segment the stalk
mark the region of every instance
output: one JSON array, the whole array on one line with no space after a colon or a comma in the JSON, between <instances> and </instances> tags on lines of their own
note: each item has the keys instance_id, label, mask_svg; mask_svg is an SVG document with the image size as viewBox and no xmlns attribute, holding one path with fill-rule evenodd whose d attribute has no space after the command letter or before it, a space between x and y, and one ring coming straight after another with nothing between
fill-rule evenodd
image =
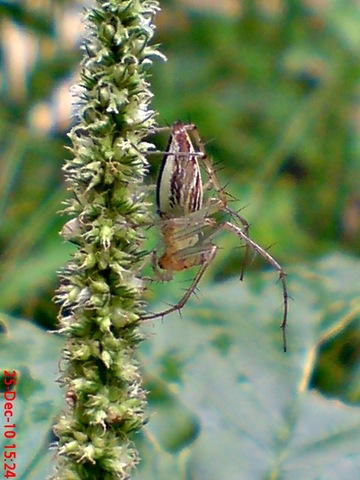
<instances>
[{"instance_id":1,"label":"stalk","mask_svg":"<svg viewBox=\"0 0 360 480\"><path fill-rule=\"evenodd\" d=\"M144 410L146 399L139 367L134 355L143 338L139 330L140 316L144 307L142 299L143 284L138 275L143 254L141 249L143 238L140 227L150 217L141 187L148 165L143 153L149 146L143 140L155 124L153 111L148 108L152 96L146 78L148 68L152 66L152 57L160 53L148 44L154 34L153 17L158 10L158 2L151 0L98 0L85 13L86 32L81 67L81 80L74 90L76 97L76 123L70 132L72 157L63 167L70 197L65 211L73 217L62 229L63 237L77 245L77 250L60 275L61 283L55 299L60 305L60 332L67 337L61 364L61 382L66 392L67 406L62 413L54 430L58 438L57 466L53 478L57 480L98 479L127 479L139 460L138 452L129 436L142 428L146 420Z\"/></svg>"}]
</instances>

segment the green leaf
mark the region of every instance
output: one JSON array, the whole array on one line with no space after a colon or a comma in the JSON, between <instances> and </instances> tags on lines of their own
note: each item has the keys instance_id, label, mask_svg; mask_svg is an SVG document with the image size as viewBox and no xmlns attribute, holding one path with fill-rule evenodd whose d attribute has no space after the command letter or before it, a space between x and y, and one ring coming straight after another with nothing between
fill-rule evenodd
<instances>
[{"instance_id":1,"label":"green leaf","mask_svg":"<svg viewBox=\"0 0 360 480\"><path fill-rule=\"evenodd\" d=\"M360 315L360 303L358 297L359 262L349 257L334 255L311 267L298 267L288 274L290 293L295 301L291 301L288 333L289 353L283 354L279 324L281 317L281 289L270 272L261 276L248 274L242 284L235 279L220 285L202 287L200 299L192 298L183 311L183 319L175 315L149 325L151 336L143 345L143 362L148 383L151 417L147 435L142 444L142 461L136 478L150 480L184 478L187 473L191 478L226 479L250 478L315 479L355 478L360 466L360 457L357 446L360 439L360 409L322 396L308 386L322 342L341 332ZM52 419L59 413L63 402L61 392L54 380L58 369L57 363L62 341L25 321L3 316L4 332L1 337L1 363L4 369L20 371L14 421L17 427L18 474L20 478L44 478L50 473L52 453L47 450ZM180 292L179 284L175 281L170 285L173 300Z\"/></svg>"},{"instance_id":2,"label":"green leaf","mask_svg":"<svg viewBox=\"0 0 360 480\"><path fill-rule=\"evenodd\" d=\"M50 334L33 325L28 321L2 316L1 320L3 327L0 342L1 353L0 358L2 369L11 372L17 370L16 397L13 402L13 415L10 422L16 424L16 437L12 439L7 439L2 436L2 452L6 445L16 444L16 458L16 470L17 478L24 480L32 478L45 479L51 472L50 463L55 453L49 450L49 443L51 439L51 429L55 415L59 415L63 402L63 395L58 385L55 381L58 370L58 360L63 341L59 337ZM3 412L4 399L2 395L0 408ZM5 385L2 380L1 385Z\"/></svg>"},{"instance_id":3,"label":"green leaf","mask_svg":"<svg viewBox=\"0 0 360 480\"><path fill-rule=\"evenodd\" d=\"M151 479L186 478L201 479L295 479L299 480L357 478L360 470L360 408L327 398L308 386L322 342L341 332L360 315L360 302L358 294L358 280L360 276L360 262L339 254L327 258L315 265L294 269L288 276L289 289L294 301L290 305L288 336L289 353L283 354L279 325L281 321L281 289L266 273L257 284L249 274L241 285L236 279L215 286L201 288L201 300L192 298L182 311L182 318L174 315L150 326L151 338L144 344L143 353L151 389L157 384L156 398L165 399L172 407L162 410L161 403L153 403L148 440L144 442L142 455L144 459L136 479ZM175 425L178 414L188 426L184 431ZM169 424L174 431L169 439Z\"/></svg>"}]
</instances>

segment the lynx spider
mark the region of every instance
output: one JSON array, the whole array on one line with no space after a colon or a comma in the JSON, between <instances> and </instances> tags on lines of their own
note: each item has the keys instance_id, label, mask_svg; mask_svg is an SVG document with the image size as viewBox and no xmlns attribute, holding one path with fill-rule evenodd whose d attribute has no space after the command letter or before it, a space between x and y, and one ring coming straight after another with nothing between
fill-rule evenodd
<instances>
[{"instance_id":1,"label":"lynx spider","mask_svg":"<svg viewBox=\"0 0 360 480\"><path fill-rule=\"evenodd\" d=\"M205 148L195 124L187 124L177 121L170 127L157 128L155 132L171 131L166 152L153 151L149 153L164 155L157 183L156 194L157 212L160 218L158 222L161 234L164 251L158 260L156 249L152 255L152 267L157 278L164 280L171 280L174 272L191 268L196 266L200 267L193 279L189 288L177 304L159 313L150 314L143 317L144 320L154 319L182 309L195 289L208 267L214 259L218 248L212 241L217 234L224 230L234 233L246 246L245 257L239 280L243 279L243 270L249 250L260 255L277 270L283 293L283 316L281 326L283 338L283 348L285 353L287 348L286 329L288 310L288 297L286 275L280 264L264 249L250 238L248 233L249 225L245 219L227 206L227 195L220 183L213 166L206 153ZM221 211L242 223L242 228L226 220L218 221L212 216ZM210 198L204 203L203 191L214 189L218 198ZM208 178L207 183L203 186L198 158L200 160ZM191 138L188 132L190 132L199 151L195 151Z\"/></svg>"}]
</instances>

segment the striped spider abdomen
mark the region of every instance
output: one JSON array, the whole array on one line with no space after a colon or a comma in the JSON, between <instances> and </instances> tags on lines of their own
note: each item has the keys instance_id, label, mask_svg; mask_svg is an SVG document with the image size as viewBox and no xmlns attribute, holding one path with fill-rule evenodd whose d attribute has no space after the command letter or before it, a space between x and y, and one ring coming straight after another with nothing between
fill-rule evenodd
<instances>
[{"instance_id":1,"label":"striped spider abdomen","mask_svg":"<svg viewBox=\"0 0 360 480\"><path fill-rule=\"evenodd\" d=\"M161 166L157 184L156 195L157 211L161 218L180 218L185 216L200 209L203 201L203 192L201 176L199 165L197 158L199 155L195 150L186 129L182 123L178 121L173 125L167 148Z\"/></svg>"}]
</instances>

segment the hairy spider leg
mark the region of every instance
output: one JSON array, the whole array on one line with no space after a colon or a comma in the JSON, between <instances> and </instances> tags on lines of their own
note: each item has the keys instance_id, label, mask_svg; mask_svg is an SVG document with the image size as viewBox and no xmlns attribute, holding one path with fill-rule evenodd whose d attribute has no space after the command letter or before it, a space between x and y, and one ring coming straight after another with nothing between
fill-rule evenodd
<instances>
[{"instance_id":1,"label":"hairy spider leg","mask_svg":"<svg viewBox=\"0 0 360 480\"><path fill-rule=\"evenodd\" d=\"M175 311L181 310L195 290L206 270L213 260L217 251L217 247L211 243L211 240L223 226L218 226L214 219L206 219L205 226L209 228L208 232L204 234L204 222L200 226L197 216L198 212L194 212L186 220L182 218L171 219L166 222L173 225L172 230L177 230L177 232L169 231L169 237L170 241L166 243L167 237L165 232L164 241L166 247L165 251L157 262L156 256L153 256L153 263L157 272L157 264L171 275L175 271L180 271L194 267L201 266L201 267L193 279L191 284L182 298L173 306L161 312L144 316L142 320L148 320L164 316ZM192 229L188 228L193 222ZM196 218L189 218L194 216Z\"/></svg>"},{"instance_id":2,"label":"hairy spider leg","mask_svg":"<svg viewBox=\"0 0 360 480\"><path fill-rule=\"evenodd\" d=\"M170 258L174 258L181 263L178 265L184 265L182 269L190 268L198 265L202 266L188 290L182 299L172 308L161 313L164 315L181 309L189 298L216 254L217 248L213 249L214 245L206 249L206 247L215 236L223 230L226 230L236 234L248 247L248 251L252 250L256 253L260 254L264 259L278 271L283 293L283 318L281 326L283 337L283 351L287 352L287 346L286 331L288 311L288 294L286 280L286 275L280 264L265 250L247 235L237 226L229 222L224 222L221 224L216 224L215 220L208 218L206 220L207 226L212 227L211 231L201 239L199 244L180 250L175 253L171 252ZM196 224L193 230L186 235L185 230L182 237L193 235L196 231ZM180 228L177 236L181 239L181 232L187 227L183 227L183 230ZM197 226L198 232L202 231L204 227ZM193 217L200 212L194 212ZM201 251L204 258L200 257ZM180 219L174 219L175 221Z\"/></svg>"},{"instance_id":3,"label":"hairy spider leg","mask_svg":"<svg viewBox=\"0 0 360 480\"><path fill-rule=\"evenodd\" d=\"M201 137L195 124L189 124L184 126L187 130L191 131L194 137L195 141L198 146L201 153L203 153L201 160L205 168L205 170L213 185L217 193L221 203L221 209L227 211L230 215L238 220L242 223L246 235L249 236L249 230L250 226L246 219L236 212L227 206L227 202L226 193L220 182L215 170L212 164L207 155L204 143ZM244 275L245 271L245 267L248 261L249 253L249 247L247 243L246 246L243 262L241 267L240 280L242 282Z\"/></svg>"},{"instance_id":4,"label":"hairy spider leg","mask_svg":"<svg viewBox=\"0 0 360 480\"><path fill-rule=\"evenodd\" d=\"M174 262L175 267L180 266L173 271L186 269L195 266L202 265L202 266L188 290L182 299L172 308L155 316L162 316L182 308L193 292L211 262L214 258L217 250L216 246L213 252L214 245L208 243L223 230L226 230L236 234L248 247L248 251L252 250L256 253L260 254L264 259L278 271L283 293L283 318L281 326L283 337L283 348L285 353L287 349L286 331L288 311L288 294L286 280L286 275L280 264L265 250L253 240L237 226L229 222L225 222L216 225L216 221L210 218L205 219L206 226L212 229L200 239L191 247L181 249L178 242L182 242L198 233L203 232L204 224L200 225L198 219L199 213L207 208L203 207L200 211L195 212L186 219L173 219L174 224L179 223L182 225L177 225L177 234L171 233L169 238L173 239L176 238L176 246L175 251L168 252L170 261ZM167 252L166 250L162 257L167 258ZM193 223L193 228L189 230L190 223ZM167 269L171 265L162 265ZM210 209L207 213L212 213Z\"/></svg>"},{"instance_id":5,"label":"hairy spider leg","mask_svg":"<svg viewBox=\"0 0 360 480\"><path fill-rule=\"evenodd\" d=\"M283 349L285 353L287 350L287 346L286 331L288 311L288 294L286 280L286 275L283 269L279 263L265 250L245 234L240 228L229 222L225 222L222 226L222 228L234 233L249 246L249 248L259 254L270 264L278 271L280 281L282 286L283 296L283 319L280 328L282 329L283 339Z\"/></svg>"},{"instance_id":6,"label":"hairy spider leg","mask_svg":"<svg viewBox=\"0 0 360 480\"><path fill-rule=\"evenodd\" d=\"M218 248L214 245L208 250L206 254L202 253L201 262L202 262L201 267L193 279L191 284L182 298L173 306L159 313L149 315L142 317L142 320L149 320L165 316L176 311L180 311L184 306L187 302L191 295L195 290L206 270L215 257ZM200 258L199 254L196 255ZM203 257L206 256L206 258Z\"/></svg>"}]
</instances>

